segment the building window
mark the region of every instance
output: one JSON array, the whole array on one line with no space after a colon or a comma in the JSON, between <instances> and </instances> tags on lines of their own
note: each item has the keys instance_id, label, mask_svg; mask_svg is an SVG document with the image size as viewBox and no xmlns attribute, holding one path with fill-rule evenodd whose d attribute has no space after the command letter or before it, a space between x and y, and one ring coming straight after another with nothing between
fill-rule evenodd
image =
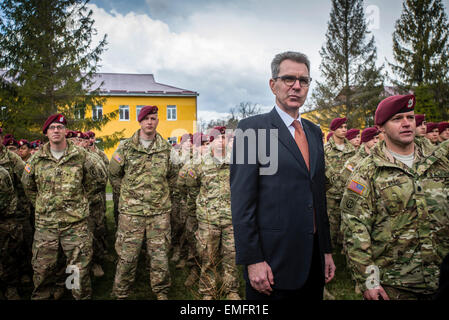
<instances>
[{"instance_id":1,"label":"building window","mask_svg":"<svg viewBox=\"0 0 449 320\"><path fill-rule=\"evenodd\" d=\"M127 105L122 105L120 106L119 107L119 120L122 121L129 121L129 106Z\"/></svg>"},{"instance_id":2,"label":"building window","mask_svg":"<svg viewBox=\"0 0 449 320\"><path fill-rule=\"evenodd\" d=\"M177 143L177 137L170 137L166 140L172 145L176 143Z\"/></svg>"},{"instance_id":3,"label":"building window","mask_svg":"<svg viewBox=\"0 0 449 320\"><path fill-rule=\"evenodd\" d=\"M145 105L137 105L136 108L136 119L138 122L138 117L141 110L144 106Z\"/></svg>"},{"instance_id":4,"label":"building window","mask_svg":"<svg viewBox=\"0 0 449 320\"><path fill-rule=\"evenodd\" d=\"M167 108L167 120L172 121L178 120L177 119L177 110L176 105L168 105Z\"/></svg>"},{"instance_id":5,"label":"building window","mask_svg":"<svg viewBox=\"0 0 449 320\"><path fill-rule=\"evenodd\" d=\"M77 120L83 120L85 117L85 109L81 107L75 107L74 114L74 118Z\"/></svg>"},{"instance_id":6,"label":"building window","mask_svg":"<svg viewBox=\"0 0 449 320\"><path fill-rule=\"evenodd\" d=\"M103 107L101 106L94 106L92 110L92 119L95 120L100 120L102 119L103 111Z\"/></svg>"}]
</instances>

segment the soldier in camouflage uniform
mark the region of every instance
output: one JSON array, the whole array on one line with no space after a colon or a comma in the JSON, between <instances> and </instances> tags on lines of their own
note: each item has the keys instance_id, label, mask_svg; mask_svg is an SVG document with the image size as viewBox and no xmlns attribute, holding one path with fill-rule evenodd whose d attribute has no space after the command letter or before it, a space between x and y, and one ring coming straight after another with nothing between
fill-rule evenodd
<instances>
[{"instance_id":1,"label":"soldier in camouflage uniform","mask_svg":"<svg viewBox=\"0 0 449 320\"><path fill-rule=\"evenodd\" d=\"M107 233L106 224L106 187L107 181L101 188L101 191L97 193L89 204L89 221L92 233L93 233L93 246L92 269L93 275L96 277L103 277L104 272L102 267L106 253L106 237ZM97 165L101 167L101 170L108 171L109 161L105 153L96 147L94 143L95 141L95 133L90 131L80 134L79 144L87 150L95 158Z\"/></svg>"},{"instance_id":2,"label":"soldier in camouflage uniform","mask_svg":"<svg viewBox=\"0 0 449 320\"><path fill-rule=\"evenodd\" d=\"M440 145L442 143L445 141L449 140L449 122L447 122L443 121L438 124L439 140Z\"/></svg>"},{"instance_id":3,"label":"soldier in camouflage uniform","mask_svg":"<svg viewBox=\"0 0 449 320\"><path fill-rule=\"evenodd\" d=\"M341 186L346 186L347 182L355 167L365 158L370 154L370 150L375 146L379 139L378 140L379 130L375 127L370 127L365 129L364 129L361 135L361 139L362 145L354 156L348 159L340 172L339 177Z\"/></svg>"},{"instance_id":4,"label":"soldier in camouflage uniform","mask_svg":"<svg viewBox=\"0 0 449 320\"><path fill-rule=\"evenodd\" d=\"M240 299L238 294L239 286L238 271L235 261L235 254L234 237L231 214L230 194L229 173L229 157L226 159L225 127L215 127L211 147L211 152L204 155L200 162L180 171L178 180L184 180L185 185L189 187L200 186L200 192L196 203L198 224L198 228L196 232L197 244L201 262L201 271L199 283L199 291L205 300L216 298L222 293L232 300ZM217 291L216 285L220 264L223 269L223 292Z\"/></svg>"},{"instance_id":5,"label":"soldier in camouflage uniform","mask_svg":"<svg viewBox=\"0 0 449 320\"><path fill-rule=\"evenodd\" d=\"M5 297L8 299L19 299L17 291L18 280L19 276L17 266L16 256L15 252L18 250L22 237L22 230L15 220L16 208L18 199L17 192L14 187L13 179L7 170L0 163L0 298L2 301Z\"/></svg>"},{"instance_id":6,"label":"soldier in camouflage uniform","mask_svg":"<svg viewBox=\"0 0 449 320\"><path fill-rule=\"evenodd\" d=\"M333 133L332 139L330 139L324 146L325 159L326 193L327 205L330 227L331 240L333 248L341 247L342 243L342 235L340 231L341 218L340 205L343 189L340 183L339 175L346 161L351 157L355 155L355 149L345 137L347 131L346 118L337 118L332 121L330 127Z\"/></svg>"},{"instance_id":7,"label":"soldier in camouflage uniform","mask_svg":"<svg viewBox=\"0 0 449 320\"><path fill-rule=\"evenodd\" d=\"M426 137L432 144L436 146L439 144L439 140L438 125L437 123L429 122L427 122L426 125Z\"/></svg>"},{"instance_id":8,"label":"soldier in camouflage uniform","mask_svg":"<svg viewBox=\"0 0 449 320\"><path fill-rule=\"evenodd\" d=\"M109 176L114 192L120 195L119 204L119 218L115 248L119 258L112 292L114 296L120 299L128 298L129 288L134 280L142 242L146 239L147 255L150 259L150 270L151 286L158 300L166 299L171 284L168 260L171 236L170 219L171 204L170 197L170 186L176 183L176 171L170 159L172 147L156 130L158 123L157 106L145 106L140 111L138 120L141 127L131 138L125 140L117 149L113 155L109 167Z\"/></svg>"},{"instance_id":9,"label":"soldier in camouflage uniform","mask_svg":"<svg viewBox=\"0 0 449 320\"><path fill-rule=\"evenodd\" d=\"M376 111L375 122L385 134L385 141L378 143L371 151L371 155L364 159L355 169L350 178L341 203L344 238L348 262L353 275L364 294L365 299L375 300L382 299L431 299L438 288L439 267L443 259L449 252L449 160L440 149L429 149L418 139L414 139L415 132L414 109L415 99L413 95L388 97L381 102Z\"/></svg>"},{"instance_id":10,"label":"soldier in camouflage uniform","mask_svg":"<svg viewBox=\"0 0 449 320\"><path fill-rule=\"evenodd\" d=\"M47 135L49 142L44 145L42 149L35 153L28 162L23 172L22 181L25 191L35 208L35 232L33 246L33 257L32 262L34 273L34 290L32 294L32 299L49 299L52 293L51 289L55 281L55 267L57 262L59 245L61 246L67 259L67 264L79 271L79 277L75 277L72 288L72 293L75 299L91 299L90 265L92 256L92 234L89 228L87 219L89 214L88 202L100 189L107 179L106 172L99 170L95 159L84 149L76 146L65 138L65 127L67 123L65 117L60 114L49 116L43 127L43 133Z\"/></svg>"},{"instance_id":11,"label":"soldier in camouflage uniform","mask_svg":"<svg viewBox=\"0 0 449 320\"><path fill-rule=\"evenodd\" d=\"M184 267L186 262L187 254L188 249L186 245L186 239L185 228L187 217L187 190L177 186L174 186L171 198L172 204L171 220L173 253L172 260L174 262L179 262L176 267L180 269ZM180 147L175 154L176 160L174 164L177 172L181 169L183 165L190 161L192 157L192 134L184 134L181 138Z\"/></svg>"},{"instance_id":12,"label":"soldier in camouflage uniform","mask_svg":"<svg viewBox=\"0 0 449 320\"><path fill-rule=\"evenodd\" d=\"M181 200L183 201L181 208L186 211L186 222L183 236L185 237L187 252L186 266L190 269L189 274L184 284L185 286L190 287L198 280L200 268L200 259L199 259L195 234L198 228L198 220L196 214L196 203L200 190L199 185L187 186L184 179L178 177L178 187L187 196ZM196 132L192 137L193 145L193 151L192 158L179 170L181 176L185 176L186 172L193 166L201 163L202 155L207 152L209 140L208 136L200 132Z\"/></svg>"},{"instance_id":13,"label":"soldier in camouflage uniform","mask_svg":"<svg viewBox=\"0 0 449 320\"><path fill-rule=\"evenodd\" d=\"M10 251L13 253L11 259L15 261L15 268L17 269L18 275L16 279L14 279L15 285L11 285L8 291L8 295L12 297L18 298L18 296L16 288L19 284L21 276L25 281L23 282L29 281L32 271L30 262L31 258L30 248L32 242L33 232L30 219L31 209L31 204L26 196L21 182L21 178L25 164L17 154L0 145L0 163L8 172L12 179L17 199L16 211L13 217L16 227L16 231L11 230L12 233L17 232L16 234L21 236L14 237L17 243L14 242L15 249ZM17 273L15 269L13 273Z\"/></svg>"}]
</instances>

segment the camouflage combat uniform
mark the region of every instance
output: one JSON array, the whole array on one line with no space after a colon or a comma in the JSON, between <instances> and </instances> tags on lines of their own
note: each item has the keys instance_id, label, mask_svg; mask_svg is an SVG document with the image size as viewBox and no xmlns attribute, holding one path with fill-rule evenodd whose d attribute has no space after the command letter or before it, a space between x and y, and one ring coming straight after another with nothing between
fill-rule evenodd
<instances>
[{"instance_id":1,"label":"camouflage combat uniform","mask_svg":"<svg viewBox=\"0 0 449 320\"><path fill-rule=\"evenodd\" d=\"M31 263L31 249L33 234L33 229L31 225L31 204L26 196L21 182L21 178L25 164L17 154L8 150L7 148L0 144L0 164L7 170L11 177L13 182L14 188L17 198L17 205L15 215L10 218L15 220L16 229L20 228L20 232L16 230L16 240L18 241L17 246L13 252L14 257L10 257L16 261L15 267L19 270L13 271L18 274L17 283L20 278L20 276L28 274L31 276L32 272ZM19 232L21 236L18 238Z\"/></svg>"},{"instance_id":2,"label":"camouflage combat uniform","mask_svg":"<svg viewBox=\"0 0 449 320\"><path fill-rule=\"evenodd\" d=\"M71 141L67 141L67 147L62 157L58 160L53 157L50 151L50 143L46 143L41 149L32 156L25 167L22 178L22 182L27 195L35 206L35 224L36 228L34 237L32 262L34 273L33 279L35 287L31 299L49 299L51 294L50 290L55 280L54 268L57 262L59 245L61 246L67 258L67 264L78 267L79 271L79 288L71 290L73 295L76 299L91 299L90 265L92 256L92 234L89 228L87 219L89 214L88 202L96 194L106 182L107 177L106 172L100 170L95 158L83 148L75 146Z\"/></svg>"},{"instance_id":3,"label":"camouflage combat uniform","mask_svg":"<svg viewBox=\"0 0 449 320\"><path fill-rule=\"evenodd\" d=\"M95 264L102 265L106 251L106 237L107 233L106 226L106 189L107 179L100 187L100 191L92 197L89 203L89 223L93 236L93 253L92 262ZM96 163L100 168L99 170L107 173L108 169L108 160L101 156L101 150L95 151L88 149L94 159L95 159Z\"/></svg>"},{"instance_id":4,"label":"camouflage combat uniform","mask_svg":"<svg viewBox=\"0 0 449 320\"><path fill-rule=\"evenodd\" d=\"M134 280L139 255L142 243L146 237L147 254L150 259L150 274L152 291L159 295L167 295L171 284L168 260L171 236L170 219L171 204L170 197L170 187L176 180L176 171L170 159L172 147L158 132L150 147L144 148L140 142L140 128L132 137L123 141L112 156L109 167L109 176L114 192L119 195L119 220L115 248L119 258L113 288L113 295L121 299L126 298L129 293L129 288Z\"/></svg>"},{"instance_id":5,"label":"camouflage combat uniform","mask_svg":"<svg viewBox=\"0 0 449 320\"><path fill-rule=\"evenodd\" d=\"M1 296L8 286L17 286L18 282L18 272L15 251L18 250L20 242L22 238L22 228L15 221L14 217L16 213L17 202L18 200L17 193L14 187L13 179L7 170L0 164L0 294Z\"/></svg>"},{"instance_id":6,"label":"camouflage combat uniform","mask_svg":"<svg viewBox=\"0 0 449 320\"><path fill-rule=\"evenodd\" d=\"M338 177L340 181L339 180L339 184L343 187L347 185L347 182L355 167L365 158L370 155L365 151L365 147L362 144L356 154L347 160L342 168Z\"/></svg>"},{"instance_id":7,"label":"camouflage combat uniform","mask_svg":"<svg viewBox=\"0 0 449 320\"><path fill-rule=\"evenodd\" d=\"M339 175L346 161L356 154L356 150L348 140L344 138L344 150L342 151L338 149L334 140L335 139L331 139L324 145L325 161L326 191L326 195L328 214L329 218L331 239L333 248L340 247L342 243L342 235L340 231L341 219L340 202L342 197L343 189Z\"/></svg>"},{"instance_id":8,"label":"camouflage combat uniform","mask_svg":"<svg viewBox=\"0 0 449 320\"><path fill-rule=\"evenodd\" d=\"M178 180L182 184L182 179L187 187L201 187L196 203L196 211L198 222L198 228L196 232L196 238L201 264L201 271L199 283L199 292L204 295L216 297L220 294L238 293L239 286L238 271L235 261L235 255L234 236L232 223L230 197L229 168L229 157L220 160L210 154L205 154L199 163L183 168L179 174ZM218 273L218 268L221 263L223 270L223 292L217 292L216 284Z\"/></svg>"},{"instance_id":9,"label":"camouflage combat uniform","mask_svg":"<svg viewBox=\"0 0 449 320\"><path fill-rule=\"evenodd\" d=\"M439 268L443 258L449 253L449 161L440 150L428 149L415 138L415 160L412 168L393 158L386 148L385 142L378 143L371 151L372 154L361 162L351 176L341 202L342 216L342 227L348 262L353 275L363 292L371 284L375 285L377 281L371 282L376 276L375 268L379 268L379 278L380 284L392 299L407 299L423 295L430 295L436 292L438 285Z\"/></svg>"}]
</instances>

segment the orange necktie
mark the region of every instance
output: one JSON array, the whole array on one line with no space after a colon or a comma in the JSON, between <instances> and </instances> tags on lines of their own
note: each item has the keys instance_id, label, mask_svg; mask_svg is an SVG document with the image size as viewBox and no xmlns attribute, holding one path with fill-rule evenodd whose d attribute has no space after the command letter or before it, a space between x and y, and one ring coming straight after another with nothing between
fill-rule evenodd
<instances>
[{"instance_id":1,"label":"orange necktie","mask_svg":"<svg viewBox=\"0 0 449 320\"><path fill-rule=\"evenodd\" d=\"M303 157L307 167L310 172L309 157L309 150L307 138L303 130L301 125L298 120L294 120L292 124L294 126L295 130L295 141ZM314 209L313 219L314 231L315 234L316 232L316 222L315 224L316 218L315 216L316 214Z\"/></svg>"},{"instance_id":2,"label":"orange necktie","mask_svg":"<svg viewBox=\"0 0 449 320\"><path fill-rule=\"evenodd\" d=\"M294 120L292 124L294 126L295 130L295 141L303 157L307 167L310 172L309 157L309 148L306 136L303 130L301 125L298 120Z\"/></svg>"}]
</instances>

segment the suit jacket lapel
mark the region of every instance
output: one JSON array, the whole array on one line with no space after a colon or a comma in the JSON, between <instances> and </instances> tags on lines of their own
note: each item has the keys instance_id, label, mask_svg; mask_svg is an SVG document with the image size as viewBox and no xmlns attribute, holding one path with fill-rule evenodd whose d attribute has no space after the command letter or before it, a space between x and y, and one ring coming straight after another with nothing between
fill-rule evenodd
<instances>
[{"instance_id":1,"label":"suit jacket lapel","mask_svg":"<svg viewBox=\"0 0 449 320\"><path fill-rule=\"evenodd\" d=\"M270 113L271 120L274 127L278 129L278 139L292 154L302 167L303 166L307 170L305 162L299 149L294 139L285 124L280 117L274 107Z\"/></svg>"}]
</instances>

